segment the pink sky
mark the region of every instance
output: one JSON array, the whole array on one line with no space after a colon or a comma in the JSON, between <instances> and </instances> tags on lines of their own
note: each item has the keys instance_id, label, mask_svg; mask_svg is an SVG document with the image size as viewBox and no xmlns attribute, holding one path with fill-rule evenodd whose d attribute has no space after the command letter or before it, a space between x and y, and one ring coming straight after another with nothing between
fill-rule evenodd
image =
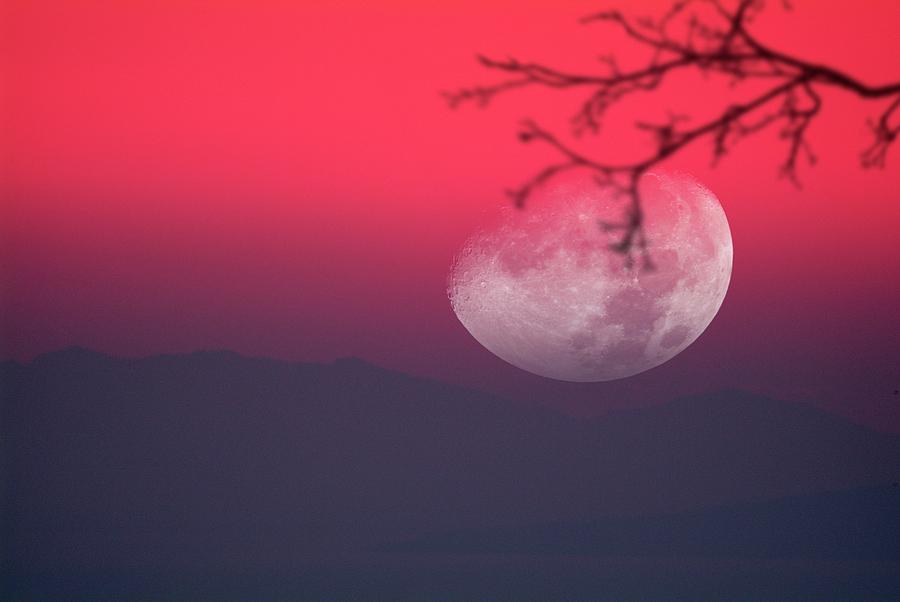
<instances>
[{"instance_id":1,"label":"pink sky","mask_svg":"<svg viewBox=\"0 0 900 602\"><path fill-rule=\"evenodd\" d=\"M473 62L474 52L541 60L573 69L594 69L596 56L613 45L626 63L638 60L608 28L576 26L577 17L602 7L586 2L458 2L439 7L422 2L51 2L11 0L3 8L0 158L0 357L24 360L73 343L122 356L222 347L249 354L318 362L355 354L380 365L597 413L618 404L658 401L675 392L730 385L811 401L876 426L900 430L900 403L891 393L900 383L900 336L896 317L900 303L900 198L896 147L883 171L862 171L857 156L868 140L865 120L884 106L831 92L810 136L821 161L801 169L802 191L775 176L784 151L773 134L749 141L712 170L708 144L700 143L667 166L693 173L719 196L730 220L735 247L734 278L723 308L705 335L680 357L643 377L592 388L544 381L507 366L482 349L457 322L446 299L446 276L452 257L472 230L489 221L506 201L502 189L519 184L554 155L515 142L516 122L526 116L561 125L578 101L567 93L527 92L500 100L489 109L448 110L437 91L492 79ZM773 5L757 29L771 44L846 70L873 84L896 79L900 66L894 45L898 20L894 1L866 2L853 13L844 2L799 1L793 14ZM674 103L702 112L718 100L717 92L686 85L674 88ZM624 117L612 124L603 149L626 153L636 150ZM627 2L633 14L654 14L668 1Z\"/></svg>"}]
</instances>

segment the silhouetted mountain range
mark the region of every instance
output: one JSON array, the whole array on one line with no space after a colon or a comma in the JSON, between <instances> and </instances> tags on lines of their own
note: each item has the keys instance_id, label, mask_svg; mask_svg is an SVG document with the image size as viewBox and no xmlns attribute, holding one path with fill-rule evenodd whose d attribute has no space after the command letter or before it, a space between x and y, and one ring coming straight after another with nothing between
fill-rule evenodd
<instances>
[{"instance_id":1,"label":"silhouetted mountain range","mask_svg":"<svg viewBox=\"0 0 900 602\"><path fill-rule=\"evenodd\" d=\"M745 514L677 514L695 509L892 482L900 479L900 437L877 433L808 407L730 391L674 400L662 406L613 413L598 419L577 419L550 410L519 405L487 394L383 369L353 358L325 365L289 363L217 351L122 360L77 348L40 356L30 364L2 363L2 431L5 491L3 544L7 561L18 567L87 566L274 566L299 558L466 530L477 535L462 547L479 548L497 532L482 530L507 525L563 525L552 548L571 552L583 546L611 551L611 543L596 544L611 529L625 541L628 533L659 529L670 534L708 521L729 530L761 520L784 521L781 506L748 506ZM622 517L674 514L655 523L621 522ZM531 526L508 549L534 547ZM588 524L586 539L565 540ZM849 495L838 499L842 509L856 499Z\"/></svg>"}]
</instances>

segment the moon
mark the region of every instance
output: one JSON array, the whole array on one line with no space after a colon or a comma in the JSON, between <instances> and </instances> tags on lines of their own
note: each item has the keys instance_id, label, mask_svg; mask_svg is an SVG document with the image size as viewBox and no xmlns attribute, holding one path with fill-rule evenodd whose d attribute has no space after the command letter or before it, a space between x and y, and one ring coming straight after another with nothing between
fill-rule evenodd
<instances>
[{"instance_id":1,"label":"moon","mask_svg":"<svg viewBox=\"0 0 900 602\"><path fill-rule=\"evenodd\" d=\"M717 314L726 294L732 272L733 248L729 225L723 209L715 195L691 177L683 174L647 174L641 184L644 229L654 270L629 269L623 257L609 248L615 234L601 230L597 221L621 222L625 201L598 187L591 177L581 174L547 185L533 194L525 210L508 209L495 227L473 234L453 262L447 286L451 307L462 324L481 345L506 362L534 374L565 381L592 382L620 379L649 370L675 357L699 337Z\"/></svg>"}]
</instances>

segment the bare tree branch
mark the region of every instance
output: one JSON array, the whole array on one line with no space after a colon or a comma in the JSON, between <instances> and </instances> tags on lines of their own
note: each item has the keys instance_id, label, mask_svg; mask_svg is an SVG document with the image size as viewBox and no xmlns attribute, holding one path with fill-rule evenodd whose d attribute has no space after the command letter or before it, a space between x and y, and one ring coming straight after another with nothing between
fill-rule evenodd
<instances>
[{"instance_id":1,"label":"bare tree branch","mask_svg":"<svg viewBox=\"0 0 900 602\"><path fill-rule=\"evenodd\" d=\"M611 248L624 255L629 266L639 254L645 268L652 268L643 227L643 215L639 185L644 174L697 139L709 136L713 142L713 162L723 158L741 139L778 124L780 138L786 141L787 153L779 171L798 185L797 168L801 156L811 164L817 160L807 140L808 128L823 107L819 87L841 88L867 100L893 99L876 120L869 122L874 142L860 154L863 168L884 167L888 150L900 133L900 82L871 87L852 76L826 65L809 62L767 46L753 36L747 27L764 7L764 0L736 0L732 9L719 0L678 0L658 19L646 18L631 20L618 11L603 11L581 18L581 24L610 23L621 29L629 38L653 52L646 67L623 72L613 56L600 57L609 72L605 74L574 73L512 58L500 61L479 55L478 60L487 69L505 74L507 78L488 86L465 88L444 95L451 107L473 101L484 107L500 94L527 87L586 90L586 96L571 119L572 135L598 134L606 111L636 92L656 90L673 73L694 70L706 75L722 76L732 83L748 80L767 82L766 87L746 100L725 106L718 115L694 127L687 127L685 116L672 115L662 123L637 122L636 127L653 135L654 147L644 158L632 162L616 164L590 158L532 120L524 121L518 137L523 142L542 142L558 151L562 161L545 167L519 187L507 192L518 207L524 207L534 189L559 173L574 168L587 168L595 172L597 183L628 200L622 222L600 222L603 231L619 233Z\"/></svg>"}]
</instances>

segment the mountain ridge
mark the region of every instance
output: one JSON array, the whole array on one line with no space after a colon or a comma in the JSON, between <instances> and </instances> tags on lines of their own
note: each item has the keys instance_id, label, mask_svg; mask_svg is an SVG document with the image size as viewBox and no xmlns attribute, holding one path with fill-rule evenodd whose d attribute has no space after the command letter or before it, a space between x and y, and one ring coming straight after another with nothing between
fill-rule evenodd
<instances>
[{"instance_id":1,"label":"mountain ridge","mask_svg":"<svg viewBox=\"0 0 900 602\"><path fill-rule=\"evenodd\" d=\"M297 555L352 549L458 529L560 521L570 522L683 511L707 505L755 501L817 491L893 482L900 473L900 437L879 433L815 410L744 393L719 393L587 419L570 416L551 408L522 405L490 394L353 361L303 365L218 351L123 359L79 350L70 351L3 371L1 435L5 459L7 552L21 562L44 566L75 562L86 549L106 563L119 559L147 563L171 556L174 562L197 541L206 542L193 561L266 564Z\"/></svg>"},{"instance_id":2,"label":"mountain ridge","mask_svg":"<svg viewBox=\"0 0 900 602\"><path fill-rule=\"evenodd\" d=\"M482 395L522 408L539 408L581 421L594 421L631 415L648 410L678 406L688 407L696 402L714 399L744 403L748 401L772 403L809 411L810 415L815 414L832 418L842 423L860 427L874 433L900 437L897 433L881 431L869 425L854 421L841 414L834 413L806 402L786 400L737 388L723 387L695 393L678 395L664 402L631 407L612 407L605 412L594 416L582 416L570 414L550 403L524 404L514 401L503 395L468 386L423 376L411 375L399 370L382 366L358 356L341 356L330 361L318 362L287 360L266 356L249 355L223 348L198 349L191 351L144 355L133 357L121 357L78 345L71 345L55 350L39 354L26 362L11 360L0 362L0 366L26 368L32 365L51 365L58 362L99 361L137 365L162 361L176 362L191 358L212 360L223 359L233 362L252 362L296 368L332 368L338 370L357 370L374 371L401 377L412 381L431 382L446 387ZM722 404L710 404L711 409Z\"/></svg>"}]
</instances>

